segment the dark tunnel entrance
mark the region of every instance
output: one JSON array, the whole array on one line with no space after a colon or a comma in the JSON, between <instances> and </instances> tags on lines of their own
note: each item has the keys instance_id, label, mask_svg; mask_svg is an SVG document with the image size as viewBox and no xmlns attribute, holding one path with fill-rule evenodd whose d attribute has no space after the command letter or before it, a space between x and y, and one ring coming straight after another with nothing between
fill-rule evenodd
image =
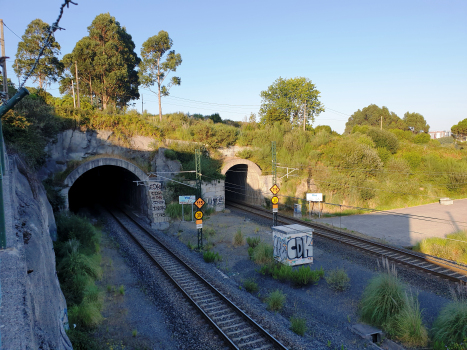
<instances>
[{"instance_id":1,"label":"dark tunnel entrance","mask_svg":"<svg viewBox=\"0 0 467 350\"><path fill-rule=\"evenodd\" d=\"M137 176L128 170L117 166L106 165L96 167L82 174L74 183L71 187L68 194L69 206L70 211L77 212L83 208L92 207L96 204L126 207L130 207L139 210L142 214L147 215L147 192L145 186L138 186L134 181L140 180Z\"/></svg>"},{"instance_id":2,"label":"dark tunnel entrance","mask_svg":"<svg viewBox=\"0 0 467 350\"><path fill-rule=\"evenodd\" d=\"M225 185L225 195L226 201L232 200L241 201L247 201L247 195L246 197L247 187L247 182L248 164L239 164L233 166L226 172Z\"/></svg>"}]
</instances>

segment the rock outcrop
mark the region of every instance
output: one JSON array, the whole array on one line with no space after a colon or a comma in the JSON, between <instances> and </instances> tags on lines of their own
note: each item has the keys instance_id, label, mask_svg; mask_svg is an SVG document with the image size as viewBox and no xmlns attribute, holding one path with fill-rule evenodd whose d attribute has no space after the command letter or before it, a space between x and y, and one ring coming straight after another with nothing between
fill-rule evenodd
<instances>
[{"instance_id":1,"label":"rock outcrop","mask_svg":"<svg viewBox=\"0 0 467 350\"><path fill-rule=\"evenodd\" d=\"M7 239L7 249L0 251L1 312L0 318L1 349L23 349L64 350L73 349L65 331L68 325L66 302L59 285L55 267L55 256L53 248L52 238L56 238L56 227L53 213L42 184L22 166L21 160L16 155L9 158L9 166L3 178L4 197Z\"/></svg>"}]
</instances>

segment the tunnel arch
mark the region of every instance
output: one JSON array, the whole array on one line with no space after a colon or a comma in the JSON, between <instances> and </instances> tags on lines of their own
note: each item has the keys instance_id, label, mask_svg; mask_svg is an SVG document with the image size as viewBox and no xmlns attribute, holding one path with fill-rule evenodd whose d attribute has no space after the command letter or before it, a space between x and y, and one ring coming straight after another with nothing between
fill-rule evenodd
<instances>
[{"instance_id":1,"label":"tunnel arch","mask_svg":"<svg viewBox=\"0 0 467 350\"><path fill-rule=\"evenodd\" d=\"M97 170L101 170L109 169L109 167L114 167L122 172L126 172L131 176L134 181L145 181L149 179L147 174L137 166L125 160L117 158L106 157L91 160L82 164L71 172L65 179L64 183L67 187L62 192L65 198L66 211L70 209L70 190L82 180ZM139 208L144 215L148 215L149 200L147 192L144 186L138 186L135 185L137 194L134 194L133 204L138 203Z\"/></svg>"},{"instance_id":2,"label":"tunnel arch","mask_svg":"<svg viewBox=\"0 0 467 350\"><path fill-rule=\"evenodd\" d=\"M260 167L252 161L245 159L239 159L237 158L226 161L221 170L221 173L226 176L225 183L225 198L227 203L230 200L244 201L251 204L260 205L263 203L264 198L261 190L262 186L262 171Z\"/></svg>"}]
</instances>

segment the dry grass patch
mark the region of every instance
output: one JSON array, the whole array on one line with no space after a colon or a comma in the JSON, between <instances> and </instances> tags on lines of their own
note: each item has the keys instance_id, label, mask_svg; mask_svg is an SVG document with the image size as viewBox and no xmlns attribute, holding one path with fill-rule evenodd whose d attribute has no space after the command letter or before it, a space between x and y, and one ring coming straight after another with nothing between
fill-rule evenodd
<instances>
[{"instance_id":1,"label":"dry grass patch","mask_svg":"<svg viewBox=\"0 0 467 350\"><path fill-rule=\"evenodd\" d=\"M445 239L436 237L424 239L415 246L414 250L427 254L454 261L464 264L467 264L467 231L464 230L447 235Z\"/></svg>"}]
</instances>

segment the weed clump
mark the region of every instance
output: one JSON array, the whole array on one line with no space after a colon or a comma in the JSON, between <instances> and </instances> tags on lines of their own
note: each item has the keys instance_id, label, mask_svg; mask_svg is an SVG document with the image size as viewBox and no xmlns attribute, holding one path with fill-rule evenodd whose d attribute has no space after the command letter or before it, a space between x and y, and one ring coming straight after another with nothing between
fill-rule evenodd
<instances>
[{"instance_id":1,"label":"weed clump","mask_svg":"<svg viewBox=\"0 0 467 350\"><path fill-rule=\"evenodd\" d=\"M293 332L301 336L303 336L307 330L306 321L304 318L301 318L292 316L290 319L290 324L291 322L290 328Z\"/></svg>"},{"instance_id":2,"label":"weed clump","mask_svg":"<svg viewBox=\"0 0 467 350\"><path fill-rule=\"evenodd\" d=\"M239 246L243 245L245 241L244 236L241 230L239 228L234 236L233 241L233 245L235 246Z\"/></svg>"},{"instance_id":3,"label":"weed clump","mask_svg":"<svg viewBox=\"0 0 467 350\"><path fill-rule=\"evenodd\" d=\"M272 292L271 292L266 299L266 302L270 311L279 311L282 309L285 302L286 296L281 290L276 290Z\"/></svg>"},{"instance_id":4,"label":"weed clump","mask_svg":"<svg viewBox=\"0 0 467 350\"><path fill-rule=\"evenodd\" d=\"M293 282L297 285L307 285L311 283L317 283L324 275L324 271L322 267L318 270L312 270L309 266L307 267L302 265L297 269L293 271L291 278Z\"/></svg>"},{"instance_id":5,"label":"weed clump","mask_svg":"<svg viewBox=\"0 0 467 350\"><path fill-rule=\"evenodd\" d=\"M221 259L220 255L217 252L207 251L203 253L203 258L205 262L209 263L221 260Z\"/></svg>"},{"instance_id":6,"label":"weed clump","mask_svg":"<svg viewBox=\"0 0 467 350\"><path fill-rule=\"evenodd\" d=\"M243 283L244 288L250 293L253 293L258 291L259 289L258 285L254 279L251 278L246 280Z\"/></svg>"},{"instance_id":7,"label":"weed clump","mask_svg":"<svg viewBox=\"0 0 467 350\"><path fill-rule=\"evenodd\" d=\"M247 237L246 241L249 246L249 247L254 249L260 242L261 241L260 237Z\"/></svg>"},{"instance_id":8,"label":"weed clump","mask_svg":"<svg viewBox=\"0 0 467 350\"><path fill-rule=\"evenodd\" d=\"M256 263L262 265L274 262L273 255L273 246L267 244L263 242L261 242L255 247L253 252L252 255L252 260Z\"/></svg>"},{"instance_id":9,"label":"weed clump","mask_svg":"<svg viewBox=\"0 0 467 350\"><path fill-rule=\"evenodd\" d=\"M336 269L331 271L326 275L325 279L327 283L330 288L336 291L343 291L349 288L350 286L350 279L344 269Z\"/></svg>"}]
</instances>

